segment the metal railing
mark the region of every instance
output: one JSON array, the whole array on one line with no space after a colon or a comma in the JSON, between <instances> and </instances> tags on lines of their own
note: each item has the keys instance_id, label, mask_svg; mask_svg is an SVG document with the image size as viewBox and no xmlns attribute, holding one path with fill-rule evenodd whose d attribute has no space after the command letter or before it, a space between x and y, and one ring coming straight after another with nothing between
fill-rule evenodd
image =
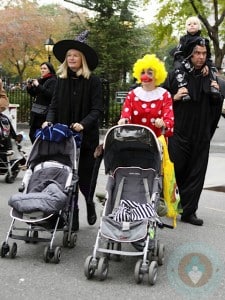
<instances>
[{"instance_id":1,"label":"metal railing","mask_svg":"<svg viewBox=\"0 0 225 300\"><path fill-rule=\"evenodd\" d=\"M126 94L126 92L122 92L116 93L114 99L110 100L110 95L109 84L107 80L102 80L103 94L104 111L102 119L100 121L100 128L108 128L117 124L120 116L121 108L124 99L120 99L122 94L123 98ZM17 123L29 123L32 99L26 90L19 90L11 90L7 91L7 95L11 104L18 104L19 106L17 109ZM121 96L117 100L117 95Z\"/></svg>"}]
</instances>

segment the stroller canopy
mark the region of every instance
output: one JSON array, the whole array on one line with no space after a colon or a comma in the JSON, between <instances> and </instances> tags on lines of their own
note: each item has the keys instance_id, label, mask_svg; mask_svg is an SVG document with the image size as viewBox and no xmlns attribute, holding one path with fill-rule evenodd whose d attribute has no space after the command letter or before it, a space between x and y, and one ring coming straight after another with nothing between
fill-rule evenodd
<instances>
[{"instance_id":1,"label":"stroller canopy","mask_svg":"<svg viewBox=\"0 0 225 300\"><path fill-rule=\"evenodd\" d=\"M161 170L161 148L158 140L156 136L152 130L147 127L143 126L127 124L125 125L121 125L115 126L110 129L106 135L104 142L104 158L105 170L106 174L111 173L118 167L139 167L144 169L151 168L155 169L159 174Z\"/></svg>"},{"instance_id":2,"label":"stroller canopy","mask_svg":"<svg viewBox=\"0 0 225 300\"><path fill-rule=\"evenodd\" d=\"M50 160L57 161L70 167L76 169L76 156L78 146L77 143L76 138L68 127L67 125L61 124L56 124L53 126L44 128L37 133L37 137L33 146L29 157L26 164L32 168L39 163Z\"/></svg>"}]
</instances>

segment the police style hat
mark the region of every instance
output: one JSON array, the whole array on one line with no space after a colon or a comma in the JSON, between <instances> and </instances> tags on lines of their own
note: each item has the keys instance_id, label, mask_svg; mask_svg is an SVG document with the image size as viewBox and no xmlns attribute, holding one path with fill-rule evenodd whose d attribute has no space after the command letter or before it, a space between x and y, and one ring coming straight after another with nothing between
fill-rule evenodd
<instances>
[{"instance_id":1,"label":"police style hat","mask_svg":"<svg viewBox=\"0 0 225 300\"><path fill-rule=\"evenodd\" d=\"M207 57L210 57L211 55L209 45L209 40L205 38L199 37L201 36L197 36L195 37L194 37L188 41L184 49L184 56L185 58L189 58L192 54L194 49L197 45L202 46L206 46L207 52Z\"/></svg>"},{"instance_id":2,"label":"police style hat","mask_svg":"<svg viewBox=\"0 0 225 300\"><path fill-rule=\"evenodd\" d=\"M97 67L98 63L98 56L94 49L89 46L88 46L86 42L88 34L88 30L85 30L85 31L78 35L75 39L76 40L63 40L56 43L53 48L53 52L56 58L62 63L64 62L66 55L67 51L71 49L74 49L79 51L82 52L86 59L87 63L88 66L91 71L95 69Z\"/></svg>"}]
</instances>

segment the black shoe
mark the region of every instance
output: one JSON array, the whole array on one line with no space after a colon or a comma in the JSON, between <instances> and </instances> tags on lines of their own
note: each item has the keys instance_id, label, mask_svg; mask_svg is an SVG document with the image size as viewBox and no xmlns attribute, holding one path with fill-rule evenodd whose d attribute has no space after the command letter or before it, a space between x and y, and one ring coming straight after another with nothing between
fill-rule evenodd
<instances>
[{"instance_id":1,"label":"black shoe","mask_svg":"<svg viewBox=\"0 0 225 300\"><path fill-rule=\"evenodd\" d=\"M203 220L197 217L196 214L192 214L189 216L181 216L181 221L184 222L189 223L193 225L202 226L203 224Z\"/></svg>"},{"instance_id":2,"label":"black shoe","mask_svg":"<svg viewBox=\"0 0 225 300\"><path fill-rule=\"evenodd\" d=\"M74 209L73 217L72 228L71 227L72 231L78 231L79 229L79 209L77 208Z\"/></svg>"},{"instance_id":3,"label":"black shoe","mask_svg":"<svg viewBox=\"0 0 225 300\"><path fill-rule=\"evenodd\" d=\"M88 203L87 201L87 216L88 224L90 225L94 225L96 223L97 217L95 209L95 204L92 202Z\"/></svg>"},{"instance_id":4,"label":"black shoe","mask_svg":"<svg viewBox=\"0 0 225 300\"><path fill-rule=\"evenodd\" d=\"M191 100L190 94L189 96L188 94L184 96L183 95L182 100L183 102L187 102Z\"/></svg>"}]
</instances>

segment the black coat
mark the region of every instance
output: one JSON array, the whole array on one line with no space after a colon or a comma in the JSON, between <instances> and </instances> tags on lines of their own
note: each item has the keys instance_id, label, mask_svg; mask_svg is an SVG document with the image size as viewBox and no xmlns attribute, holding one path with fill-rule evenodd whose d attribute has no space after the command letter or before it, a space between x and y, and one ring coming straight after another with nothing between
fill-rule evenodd
<instances>
[{"instance_id":1,"label":"black coat","mask_svg":"<svg viewBox=\"0 0 225 300\"><path fill-rule=\"evenodd\" d=\"M181 100L173 101L174 115L174 135L168 138L168 147L170 158L174 164L176 179L178 185L184 217L187 217L197 212L198 204L203 187L208 162L210 143L217 126L220 117L222 104L222 98L220 94L214 96L210 92L210 76L202 76L201 70L195 70L187 75L188 89L191 100L185 102ZM163 87L169 90L172 96L176 94L178 89L178 84L174 70L169 75Z\"/></svg>"},{"instance_id":2,"label":"black coat","mask_svg":"<svg viewBox=\"0 0 225 300\"><path fill-rule=\"evenodd\" d=\"M99 142L99 119L103 111L102 95L102 91L100 79L98 77L91 75L89 79L85 79L83 76L77 77L70 77L66 79L58 78L52 100L46 120L53 123L61 123L69 126L73 123L77 122L82 124L84 128L83 134L82 149L86 149L94 151Z\"/></svg>"},{"instance_id":3,"label":"black coat","mask_svg":"<svg viewBox=\"0 0 225 300\"><path fill-rule=\"evenodd\" d=\"M222 102L222 96L218 95L215 99L210 93L210 76L202 76L201 70L197 70L199 71L194 71L186 78L188 82L188 88L189 94L192 100L188 102L176 101L173 104L175 119L174 132L182 136L193 139L197 142L206 141L210 141L215 131L221 114ZM173 70L168 76L167 79L163 85L172 95L176 94L178 89L178 84Z\"/></svg>"},{"instance_id":4,"label":"black coat","mask_svg":"<svg viewBox=\"0 0 225 300\"><path fill-rule=\"evenodd\" d=\"M29 88L27 88L27 92L34 98L35 103L43 105L48 106L50 105L54 90L56 82L56 78L57 79L55 75L53 75L50 77L42 78L38 79L39 83L40 84L36 87L37 86L32 86ZM46 120L46 115L41 115L34 113L31 110L30 121L30 126L39 129L44 121Z\"/></svg>"}]
</instances>

